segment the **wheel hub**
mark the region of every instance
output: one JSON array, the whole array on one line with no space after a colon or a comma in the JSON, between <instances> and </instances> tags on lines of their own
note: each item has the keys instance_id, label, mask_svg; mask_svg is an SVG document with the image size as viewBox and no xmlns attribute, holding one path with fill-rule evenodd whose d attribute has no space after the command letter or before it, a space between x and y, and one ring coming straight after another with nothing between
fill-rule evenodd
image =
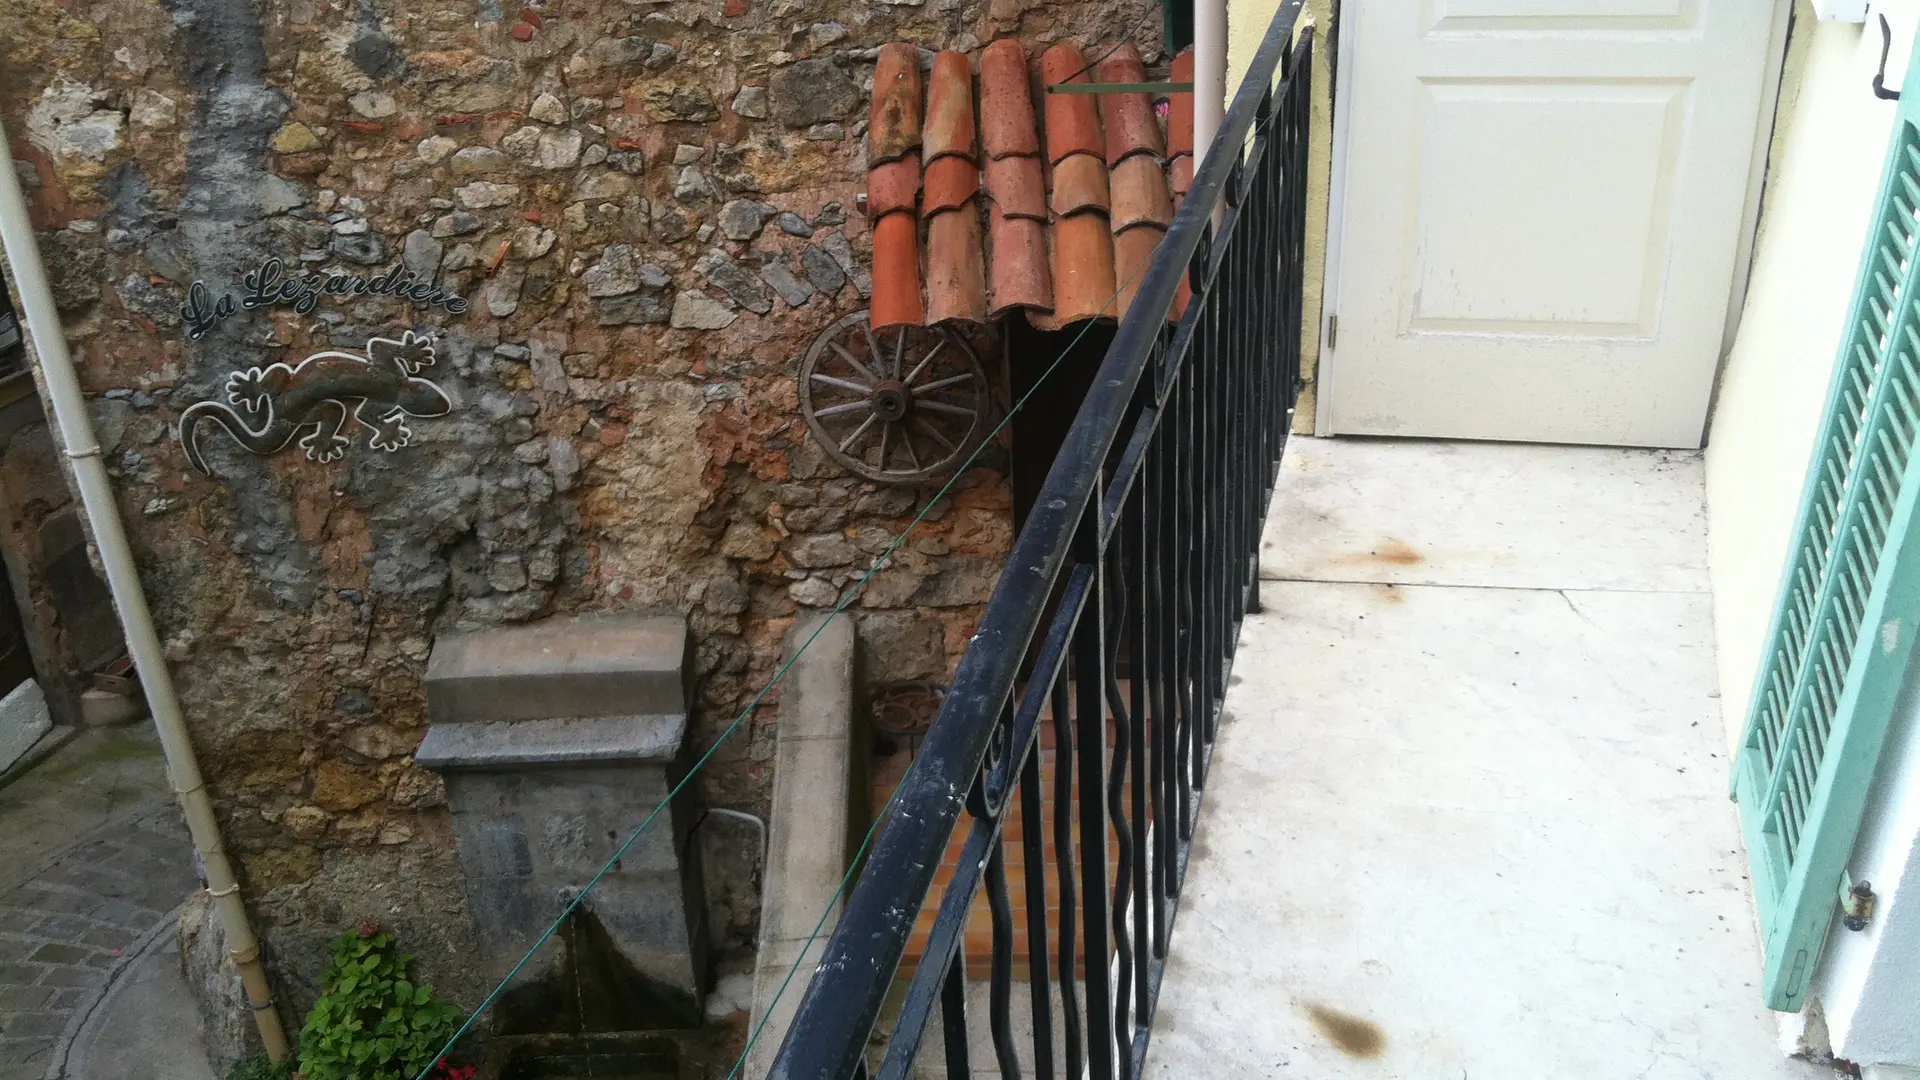
<instances>
[{"instance_id":1,"label":"wheel hub","mask_svg":"<svg viewBox=\"0 0 1920 1080\"><path fill-rule=\"evenodd\" d=\"M912 395L901 381L890 379L879 382L870 394L869 401L874 413L884 422L893 423L904 419L912 408Z\"/></svg>"}]
</instances>

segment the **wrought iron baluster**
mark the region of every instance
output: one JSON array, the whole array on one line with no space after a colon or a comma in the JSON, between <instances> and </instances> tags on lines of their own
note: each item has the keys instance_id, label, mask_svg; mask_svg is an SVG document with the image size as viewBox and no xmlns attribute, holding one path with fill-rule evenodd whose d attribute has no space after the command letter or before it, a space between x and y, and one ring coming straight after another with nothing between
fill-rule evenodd
<instances>
[{"instance_id":1,"label":"wrought iron baluster","mask_svg":"<svg viewBox=\"0 0 1920 1080\"><path fill-rule=\"evenodd\" d=\"M1106 807L1115 841L1118 859L1114 868L1110 914L1114 953L1113 1030L1117 1042L1123 1047L1130 1041L1134 955L1128 925L1135 855L1133 822L1129 820L1124 794L1128 776L1129 752L1132 743L1133 715L1119 685L1117 671L1129 616L1124 565L1126 547L1123 531L1117 526L1107 539L1102 559L1109 604L1102 623L1106 639L1102 682L1112 734L1105 791ZM1131 1056L1122 1052L1116 1062L1116 1075L1131 1076Z\"/></svg>"},{"instance_id":2,"label":"wrought iron baluster","mask_svg":"<svg viewBox=\"0 0 1920 1080\"><path fill-rule=\"evenodd\" d=\"M1029 955L1029 985L1032 1011L1034 1075L1041 1080L1055 1080L1052 995L1048 949L1048 907L1046 883L1045 832L1041 774L1041 756L1037 742L1023 757L1019 791L1022 822L1023 879ZM1028 692L1046 697L1044 688L1030 687ZM1062 978L1071 980L1073 972L1068 968Z\"/></svg>"},{"instance_id":3,"label":"wrought iron baluster","mask_svg":"<svg viewBox=\"0 0 1920 1080\"><path fill-rule=\"evenodd\" d=\"M1052 682L1050 706L1055 723L1054 837L1056 866L1060 896L1059 931L1059 955L1064 1039L1067 1062L1066 1080L1076 1080L1084 1075L1085 1053L1078 994L1079 968L1075 923L1077 902L1072 804L1075 744L1070 684L1063 673Z\"/></svg>"},{"instance_id":4,"label":"wrought iron baluster","mask_svg":"<svg viewBox=\"0 0 1920 1080\"><path fill-rule=\"evenodd\" d=\"M1095 569L1094 586L1074 636L1074 720L1077 738L1076 756L1079 790L1080 854L1087 1013L1087 1063L1091 1080L1116 1080L1113 986L1109 969L1110 941L1107 804L1105 799L1107 722L1104 638L1108 600L1095 516L1090 513L1083 519L1074 551L1078 561Z\"/></svg>"},{"instance_id":5,"label":"wrought iron baluster","mask_svg":"<svg viewBox=\"0 0 1920 1080\"><path fill-rule=\"evenodd\" d=\"M991 921L992 947L989 993L989 1023L996 1060L1003 1080L1021 1080L1021 1067L1014 1047L1011 1023L1011 1010L1014 927L1004 863L1002 843L995 843L989 850L985 880Z\"/></svg>"},{"instance_id":6,"label":"wrought iron baluster","mask_svg":"<svg viewBox=\"0 0 1920 1080\"><path fill-rule=\"evenodd\" d=\"M965 951L963 946L953 956L942 982L941 1009L944 1057L948 1080L972 1080L969 1059L966 989L966 968Z\"/></svg>"}]
</instances>

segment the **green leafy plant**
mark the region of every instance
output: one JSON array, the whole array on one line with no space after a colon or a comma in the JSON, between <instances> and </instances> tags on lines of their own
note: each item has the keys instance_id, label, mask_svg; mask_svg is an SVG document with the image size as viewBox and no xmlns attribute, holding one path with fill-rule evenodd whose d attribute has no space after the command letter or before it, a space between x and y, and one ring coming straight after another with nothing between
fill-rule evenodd
<instances>
[{"instance_id":1,"label":"green leafy plant","mask_svg":"<svg viewBox=\"0 0 1920 1080\"><path fill-rule=\"evenodd\" d=\"M407 976L412 957L397 951L392 936L368 920L332 943L332 962L323 979L323 993L306 1019L300 1043L300 1072L305 1080L413 1080L428 1065L457 1028L461 1018L460 1009L435 997L431 987L412 983Z\"/></svg>"},{"instance_id":2,"label":"green leafy plant","mask_svg":"<svg viewBox=\"0 0 1920 1080\"><path fill-rule=\"evenodd\" d=\"M228 1071L227 1080L290 1080L294 1063L291 1057L277 1063L273 1062L264 1051L255 1051L235 1062Z\"/></svg>"}]
</instances>

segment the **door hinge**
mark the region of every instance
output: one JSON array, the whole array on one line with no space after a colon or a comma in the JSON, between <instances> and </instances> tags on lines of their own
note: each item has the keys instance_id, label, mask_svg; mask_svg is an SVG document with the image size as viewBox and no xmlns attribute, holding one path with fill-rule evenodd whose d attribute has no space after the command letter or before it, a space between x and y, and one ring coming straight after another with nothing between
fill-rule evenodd
<instances>
[{"instance_id":1,"label":"door hinge","mask_svg":"<svg viewBox=\"0 0 1920 1080\"><path fill-rule=\"evenodd\" d=\"M1327 348L1331 349L1337 347L1337 341L1338 321L1337 314L1333 314L1328 317L1327 335Z\"/></svg>"}]
</instances>

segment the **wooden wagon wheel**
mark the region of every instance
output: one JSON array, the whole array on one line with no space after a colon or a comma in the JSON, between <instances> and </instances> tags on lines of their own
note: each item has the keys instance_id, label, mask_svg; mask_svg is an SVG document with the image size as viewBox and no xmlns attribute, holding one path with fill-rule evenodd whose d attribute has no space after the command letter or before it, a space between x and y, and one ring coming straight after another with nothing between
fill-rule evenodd
<instances>
[{"instance_id":1,"label":"wooden wagon wheel","mask_svg":"<svg viewBox=\"0 0 1920 1080\"><path fill-rule=\"evenodd\" d=\"M884 484L913 484L948 475L985 437L989 428L989 390L985 372L972 348L959 336L941 327L899 327L873 331L865 311L846 315L823 331L809 348L800 373L800 405L808 427L826 453L851 473Z\"/></svg>"}]
</instances>

